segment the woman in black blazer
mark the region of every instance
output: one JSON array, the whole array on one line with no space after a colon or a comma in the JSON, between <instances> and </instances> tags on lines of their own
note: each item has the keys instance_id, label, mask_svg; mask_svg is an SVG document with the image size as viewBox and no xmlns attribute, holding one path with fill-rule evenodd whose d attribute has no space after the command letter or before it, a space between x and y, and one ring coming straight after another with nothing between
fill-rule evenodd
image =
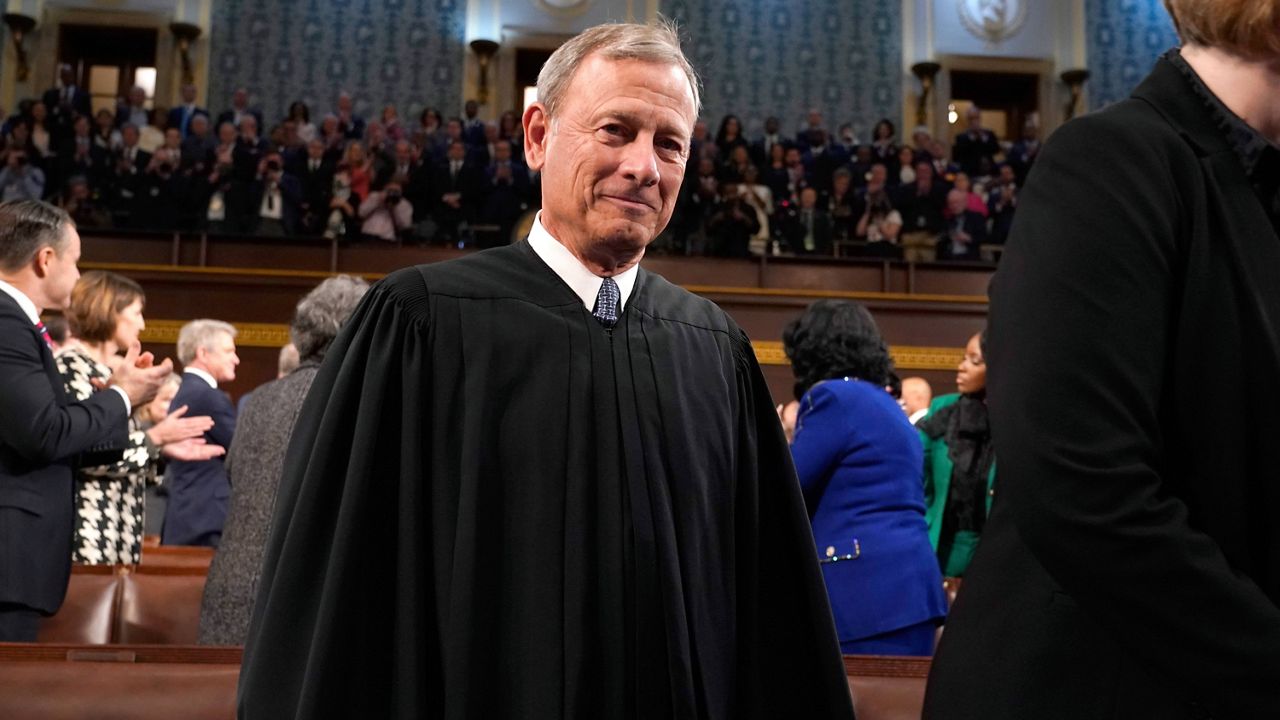
<instances>
[{"instance_id":1,"label":"woman in black blazer","mask_svg":"<svg viewBox=\"0 0 1280 720\"><path fill-rule=\"evenodd\" d=\"M989 403L1001 491L933 663L925 710L926 718L1280 718L1280 485L1271 457L1280 426L1280 150L1280 114L1276 102L1280 75L1280 5L1270 0L1168 0L1186 45L1165 55L1130 99L1069 123L1051 137L1027 180L1005 255L991 288Z\"/></svg>"}]
</instances>

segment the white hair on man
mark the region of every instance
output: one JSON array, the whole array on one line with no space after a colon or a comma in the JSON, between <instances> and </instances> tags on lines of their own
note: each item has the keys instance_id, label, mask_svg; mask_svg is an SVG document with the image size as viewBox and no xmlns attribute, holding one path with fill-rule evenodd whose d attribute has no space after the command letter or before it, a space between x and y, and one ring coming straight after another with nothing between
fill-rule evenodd
<instances>
[{"instance_id":1,"label":"white hair on man","mask_svg":"<svg viewBox=\"0 0 1280 720\"><path fill-rule=\"evenodd\" d=\"M631 60L674 65L680 68L687 76L694 103L695 117L701 112L700 81L694 69L682 51L677 26L669 20L661 19L651 24L606 24L591 28L575 37L557 49L542 67L537 80L538 101L546 108L547 117L554 119L558 108L579 66L589 56L597 54L609 60Z\"/></svg>"},{"instance_id":2,"label":"white hair on man","mask_svg":"<svg viewBox=\"0 0 1280 720\"><path fill-rule=\"evenodd\" d=\"M180 330L176 348L178 360L185 366L195 360L198 348L213 349L213 344L223 333L234 339L239 334L234 326L227 322L210 319L197 319L187 323Z\"/></svg>"}]
</instances>

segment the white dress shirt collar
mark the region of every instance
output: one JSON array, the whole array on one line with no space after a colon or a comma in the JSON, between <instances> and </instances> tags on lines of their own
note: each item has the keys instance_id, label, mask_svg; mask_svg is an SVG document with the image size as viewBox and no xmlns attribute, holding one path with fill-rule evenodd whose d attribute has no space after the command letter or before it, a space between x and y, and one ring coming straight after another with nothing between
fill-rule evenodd
<instances>
[{"instance_id":1,"label":"white dress shirt collar","mask_svg":"<svg viewBox=\"0 0 1280 720\"><path fill-rule=\"evenodd\" d=\"M218 385L217 381L208 373L201 369L192 367L184 368L184 373L191 374L205 381L212 388L216 389Z\"/></svg>"},{"instance_id":2,"label":"white dress shirt collar","mask_svg":"<svg viewBox=\"0 0 1280 720\"><path fill-rule=\"evenodd\" d=\"M21 291L12 285L0 280L0 290L14 299L29 319L33 326L39 322L39 311L32 300Z\"/></svg>"},{"instance_id":3,"label":"white dress shirt collar","mask_svg":"<svg viewBox=\"0 0 1280 720\"><path fill-rule=\"evenodd\" d=\"M528 237L528 242L539 258L551 268L580 298L588 311L593 310L603 279L593 273L583 265L579 259L549 233L541 223L540 211L535 219ZM625 308L634 287L639 267L637 263L613 278L620 289L620 313Z\"/></svg>"}]
</instances>

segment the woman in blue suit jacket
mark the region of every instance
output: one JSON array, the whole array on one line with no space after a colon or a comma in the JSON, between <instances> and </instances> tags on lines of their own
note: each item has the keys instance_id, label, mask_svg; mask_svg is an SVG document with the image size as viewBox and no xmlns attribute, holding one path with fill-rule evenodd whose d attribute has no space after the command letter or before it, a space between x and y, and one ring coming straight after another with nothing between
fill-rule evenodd
<instances>
[{"instance_id":1,"label":"woman in blue suit jacket","mask_svg":"<svg viewBox=\"0 0 1280 720\"><path fill-rule=\"evenodd\" d=\"M793 366L800 405L792 451L803 490L843 652L847 654L931 655L937 626L947 611L941 575L929 541L922 481L923 452L919 436L886 388L893 366L870 313L854 302L826 300L815 303L784 332L784 346Z\"/></svg>"}]
</instances>

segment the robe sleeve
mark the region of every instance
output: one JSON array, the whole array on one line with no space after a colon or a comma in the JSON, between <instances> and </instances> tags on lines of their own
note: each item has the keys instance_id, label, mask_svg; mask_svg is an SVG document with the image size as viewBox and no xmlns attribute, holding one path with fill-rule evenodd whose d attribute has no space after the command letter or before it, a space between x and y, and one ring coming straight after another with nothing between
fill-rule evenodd
<instances>
[{"instance_id":1,"label":"robe sleeve","mask_svg":"<svg viewBox=\"0 0 1280 720\"><path fill-rule=\"evenodd\" d=\"M738 665L738 718L853 718L852 703L829 603L819 567L812 532L789 449L764 378L746 336L738 329L734 349L737 361L739 405L738 491L735 509L737 533Z\"/></svg>"},{"instance_id":2,"label":"robe sleeve","mask_svg":"<svg viewBox=\"0 0 1280 720\"><path fill-rule=\"evenodd\" d=\"M238 712L240 719L339 717L419 718L437 716L425 698L434 694L428 686L438 674L435 598L430 583L428 441L428 301L422 274L411 268L389 276L368 293L327 354L301 410L285 460L239 683Z\"/></svg>"}]
</instances>

